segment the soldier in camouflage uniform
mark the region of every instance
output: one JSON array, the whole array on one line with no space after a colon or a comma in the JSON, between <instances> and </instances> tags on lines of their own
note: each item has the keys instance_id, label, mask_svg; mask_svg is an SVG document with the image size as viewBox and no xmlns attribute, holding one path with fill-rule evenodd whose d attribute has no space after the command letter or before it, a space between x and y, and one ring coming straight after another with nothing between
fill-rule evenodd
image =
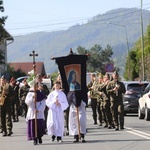
<instances>
[{"instance_id":1,"label":"soldier in camouflage uniform","mask_svg":"<svg viewBox=\"0 0 150 150\"><path fill-rule=\"evenodd\" d=\"M109 74L106 73L103 78L103 86L102 84L101 90L103 93L103 102L104 100L103 104L104 114L106 115L104 115L106 118L105 122L105 126L103 127L108 127L108 129L111 129L113 125L112 122L112 115L110 109L110 95L107 93L106 88L109 82L111 81L109 80L110 78Z\"/></svg>"},{"instance_id":2,"label":"soldier in camouflage uniform","mask_svg":"<svg viewBox=\"0 0 150 150\"><path fill-rule=\"evenodd\" d=\"M0 108L0 133L4 132L2 131L1 118L1 105Z\"/></svg>"},{"instance_id":3,"label":"soldier in camouflage uniform","mask_svg":"<svg viewBox=\"0 0 150 150\"><path fill-rule=\"evenodd\" d=\"M18 95L19 89L19 84L16 83L16 80L13 76L10 81L10 86L11 86L13 90L12 103L12 114L13 122L18 122L19 120L19 108L20 104Z\"/></svg>"},{"instance_id":4,"label":"soldier in camouflage uniform","mask_svg":"<svg viewBox=\"0 0 150 150\"><path fill-rule=\"evenodd\" d=\"M2 129L3 133L2 136L11 136L12 132L13 134L12 129L13 126L11 118L11 113L12 99L11 99L13 94L13 90L9 83L7 83L5 78L3 75L1 78L1 85L2 83L1 90L1 97L3 94L4 98L4 103L1 107L1 121Z\"/></svg>"},{"instance_id":5,"label":"soldier in camouflage uniform","mask_svg":"<svg viewBox=\"0 0 150 150\"><path fill-rule=\"evenodd\" d=\"M28 108L25 102L25 100L26 96L29 91L30 87L28 84L27 79L24 79L23 82L24 85L19 88L19 91L18 96L20 101L21 113L22 118L24 116L26 119L27 111Z\"/></svg>"},{"instance_id":6,"label":"soldier in camouflage uniform","mask_svg":"<svg viewBox=\"0 0 150 150\"><path fill-rule=\"evenodd\" d=\"M102 125L102 123L105 122L105 118L104 109L103 105L104 105L103 97L103 93L101 89L103 85L103 76L100 72L98 75L98 83L96 87L97 100L97 104L98 118L100 125L101 127Z\"/></svg>"},{"instance_id":7,"label":"soldier in camouflage uniform","mask_svg":"<svg viewBox=\"0 0 150 150\"><path fill-rule=\"evenodd\" d=\"M94 123L95 124L97 124L97 96L95 92L96 90L97 81L96 74L93 74L90 76L91 78L90 84L89 82L87 86L89 91L90 91L91 105L93 115Z\"/></svg>"},{"instance_id":8,"label":"soldier in camouflage uniform","mask_svg":"<svg viewBox=\"0 0 150 150\"><path fill-rule=\"evenodd\" d=\"M118 130L119 130L119 126L120 124L120 129L124 129L124 107L123 103L122 96L126 91L124 84L122 82L118 81L118 73L115 71L112 76L113 78L114 79L110 82L108 84L106 88L107 91L110 96L111 109L113 121L115 125L115 129Z\"/></svg>"}]
</instances>

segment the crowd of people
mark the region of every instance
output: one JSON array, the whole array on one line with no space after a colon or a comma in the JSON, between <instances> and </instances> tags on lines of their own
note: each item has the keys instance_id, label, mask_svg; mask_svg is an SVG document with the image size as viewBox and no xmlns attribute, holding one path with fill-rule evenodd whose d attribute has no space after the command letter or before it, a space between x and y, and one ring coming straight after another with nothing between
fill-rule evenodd
<instances>
[{"instance_id":1,"label":"crowd of people","mask_svg":"<svg viewBox=\"0 0 150 150\"><path fill-rule=\"evenodd\" d=\"M79 142L78 131L78 125L74 126L75 121L76 123L77 114L75 116L76 110L72 110L67 112L66 117L68 120L67 122L64 116L65 110L69 110L69 104L71 105L73 109L72 98L68 104L68 100L67 95L63 92L60 74L54 83L54 85L50 92L46 85L42 84L42 76L38 74L33 81L28 84L27 79L23 79L23 84L19 85L13 76L9 83L4 76L1 77L0 96L0 129L3 137L7 136L11 136L13 133L13 122L19 122L19 116L25 117L25 120L27 124L27 140L33 140L34 145L40 144L43 142L41 137L45 134L51 135L51 141L55 141L55 138L60 144L63 140L64 132L64 127L62 125L66 122L68 129L68 133L75 136L75 142ZM81 129L82 138L82 142L85 142L84 138L84 134ZM72 119L69 119L69 115L71 116L72 113L74 113ZM72 94L74 94L74 98L76 97L72 90ZM80 114L80 107L79 109L79 116ZM80 116L78 119L82 120ZM84 104L84 110L86 105ZM85 116L84 119L85 121Z\"/></svg>"},{"instance_id":2,"label":"crowd of people","mask_svg":"<svg viewBox=\"0 0 150 150\"><path fill-rule=\"evenodd\" d=\"M96 74L92 74L91 77L91 81L88 85L88 91L89 89L88 95L91 99L91 105L93 116L94 124L98 124L97 121L99 121L99 125L101 126L104 125L104 127L110 129L115 128L115 130L124 129L124 107L123 103L122 96L126 91L125 87L123 83L119 81L119 77L117 72L115 71L112 75L112 79L110 79L110 75L106 73L107 74L103 75L100 73L98 73L98 77Z\"/></svg>"},{"instance_id":3,"label":"crowd of people","mask_svg":"<svg viewBox=\"0 0 150 150\"><path fill-rule=\"evenodd\" d=\"M18 85L15 78L11 78L10 82L7 82L4 76L1 77L0 95L0 129L3 137L6 136L11 136L13 133L13 122L19 122L19 115L24 116L27 124L27 140L33 140L33 145L42 144L42 138L45 133L51 136L51 141L55 141L56 139L58 143L63 142L64 130L65 126L67 129L66 135L73 135L75 140L72 142L76 143L80 141L85 144L85 135L87 131L86 124L86 103L81 100L81 102L77 103L76 93L76 89L71 86L69 91L67 95L63 92L63 86L61 81L61 77L59 74L50 92L46 85L42 84L42 76L38 74L30 85L28 83L26 79L23 80L23 86ZM118 81L118 73L114 71L111 81L108 74L103 75L99 73L98 76L95 74L91 74L91 82L87 86L89 92L87 93L91 100L91 106L94 123L96 125L98 120L100 126L108 127L108 129L116 128L114 130L124 129L124 115L123 108L122 96L125 92L125 88L122 82Z\"/></svg>"}]
</instances>

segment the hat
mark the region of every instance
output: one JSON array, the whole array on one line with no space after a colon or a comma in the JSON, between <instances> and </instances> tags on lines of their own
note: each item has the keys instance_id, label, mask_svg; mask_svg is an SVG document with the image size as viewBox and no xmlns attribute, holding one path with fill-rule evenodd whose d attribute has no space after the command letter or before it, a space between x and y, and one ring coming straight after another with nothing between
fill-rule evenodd
<instances>
[{"instance_id":1,"label":"hat","mask_svg":"<svg viewBox=\"0 0 150 150\"><path fill-rule=\"evenodd\" d=\"M96 74L94 73L91 74L92 77L96 77Z\"/></svg>"},{"instance_id":2,"label":"hat","mask_svg":"<svg viewBox=\"0 0 150 150\"><path fill-rule=\"evenodd\" d=\"M15 77L12 77L10 80L11 83L14 79L15 81Z\"/></svg>"},{"instance_id":3,"label":"hat","mask_svg":"<svg viewBox=\"0 0 150 150\"><path fill-rule=\"evenodd\" d=\"M5 79L5 78L4 74L2 77L1 75L1 79Z\"/></svg>"},{"instance_id":4,"label":"hat","mask_svg":"<svg viewBox=\"0 0 150 150\"><path fill-rule=\"evenodd\" d=\"M37 78L41 78L43 76L41 74L37 74L36 77Z\"/></svg>"},{"instance_id":5,"label":"hat","mask_svg":"<svg viewBox=\"0 0 150 150\"><path fill-rule=\"evenodd\" d=\"M116 70L115 72L114 70L113 75L119 76L118 72Z\"/></svg>"},{"instance_id":6,"label":"hat","mask_svg":"<svg viewBox=\"0 0 150 150\"><path fill-rule=\"evenodd\" d=\"M102 79L103 77L104 76L100 73L99 72L98 77Z\"/></svg>"},{"instance_id":7,"label":"hat","mask_svg":"<svg viewBox=\"0 0 150 150\"><path fill-rule=\"evenodd\" d=\"M104 76L105 77L110 78L110 76L107 72Z\"/></svg>"}]
</instances>

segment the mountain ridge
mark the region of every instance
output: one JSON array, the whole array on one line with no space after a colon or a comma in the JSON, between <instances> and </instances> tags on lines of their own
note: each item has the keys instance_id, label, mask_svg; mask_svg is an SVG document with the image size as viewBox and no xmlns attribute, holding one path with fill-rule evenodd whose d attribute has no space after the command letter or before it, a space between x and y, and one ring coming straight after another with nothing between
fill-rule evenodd
<instances>
[{"instance_id":1,"label":"mountain ridge","mask_svg":"<svg viewBox=\"0 0 150 150\"><path fill-rule=\"evenodd\" d=\"M71 27L66 30L55 31L51 32L40 32L24 35L14 37L14 42L8 46L8 52L7 56L8 58L8 62L24 62L28 61L30 62L33 60L28 56L33 50L40 55L36 59L36 61L43 61L45 66L46 72L51 73L57 70L57 66L54 61L51 60L52 57L64 56L68 54L71 47L75 53L78 46L86 47L84 48L89 49L96 44L101 45L103 49L105 48L108 43L112 47L114 55L113 56L113 60L115 61L115 65L120 68L123 72L125 60L127 53L127 38L128 38L129 49L130 47L131 49L135 42L139 39L141 34L140 23L140 9L133 8L129 9L123 8L118 8L120 9L111 10L103 14L99 14L91 19L86 21L88 22L84 24L77 24ZM143 10L143 28L145 33L146 27L150 23L148 19L150 15L150 11L146 10ZM126 37L125 31L127 31L127 37Z\"/></svg>"}]
</instances>

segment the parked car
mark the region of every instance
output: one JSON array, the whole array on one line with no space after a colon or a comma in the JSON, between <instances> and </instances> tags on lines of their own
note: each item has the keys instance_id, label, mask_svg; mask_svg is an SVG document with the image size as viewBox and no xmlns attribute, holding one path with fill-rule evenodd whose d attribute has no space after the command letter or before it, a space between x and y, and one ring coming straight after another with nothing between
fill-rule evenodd
<instances>
[{"instance_id":1,"label":"parked car","mask_svg":"<svg viewBox=\"0 0 150 150\"><path fill-rule=\"evenodd\" d=\"M18 78L15 80L21 83L23 80L28 78L30 76L23 76Z\"/></svg>"},{"instance_id":2,"label":"parked car","mask_svg":"<svg viewBox=\"0 0 150 150\"><path fill-rule=\"evenodd\" d=\"M138 114L139 119L144 119L145 117L145 120L149 121L150 119L150 82L145 89L142 96L140 97L138 103L139 103Z\"/></svg>"},{"instance_id":3,"label":"parked car","mask_svg":"<svg viewBox=\"0 0 150 150\"><path fill-rule=\"evenodd\" d=\"M138 101L139 99L143 93L146 87L149 83L148 82L136 81L125 81L123 82L124 84L126 89L126 93L123 95L124 111L124 115L126 115L126 113L138 113L138 104L139 106Z\"/></svg>"},{"instance_id":4,"label":"parked car","mask_svg":"<svg viewBox=\"0 0 150 150\"><path fill-rule=\"evenodd\" d=\"M42 83L46 85L48 87L49 91L51 90L52 86L51 78L43 78L42 81ZM20 84L21 87L23 85L22 81L25 79L28 79L30 77L28 76L23 76L16 79L16 82L17 80ZM27 83L33 82L31 81Z\"/></svg>"}]
</instances>

